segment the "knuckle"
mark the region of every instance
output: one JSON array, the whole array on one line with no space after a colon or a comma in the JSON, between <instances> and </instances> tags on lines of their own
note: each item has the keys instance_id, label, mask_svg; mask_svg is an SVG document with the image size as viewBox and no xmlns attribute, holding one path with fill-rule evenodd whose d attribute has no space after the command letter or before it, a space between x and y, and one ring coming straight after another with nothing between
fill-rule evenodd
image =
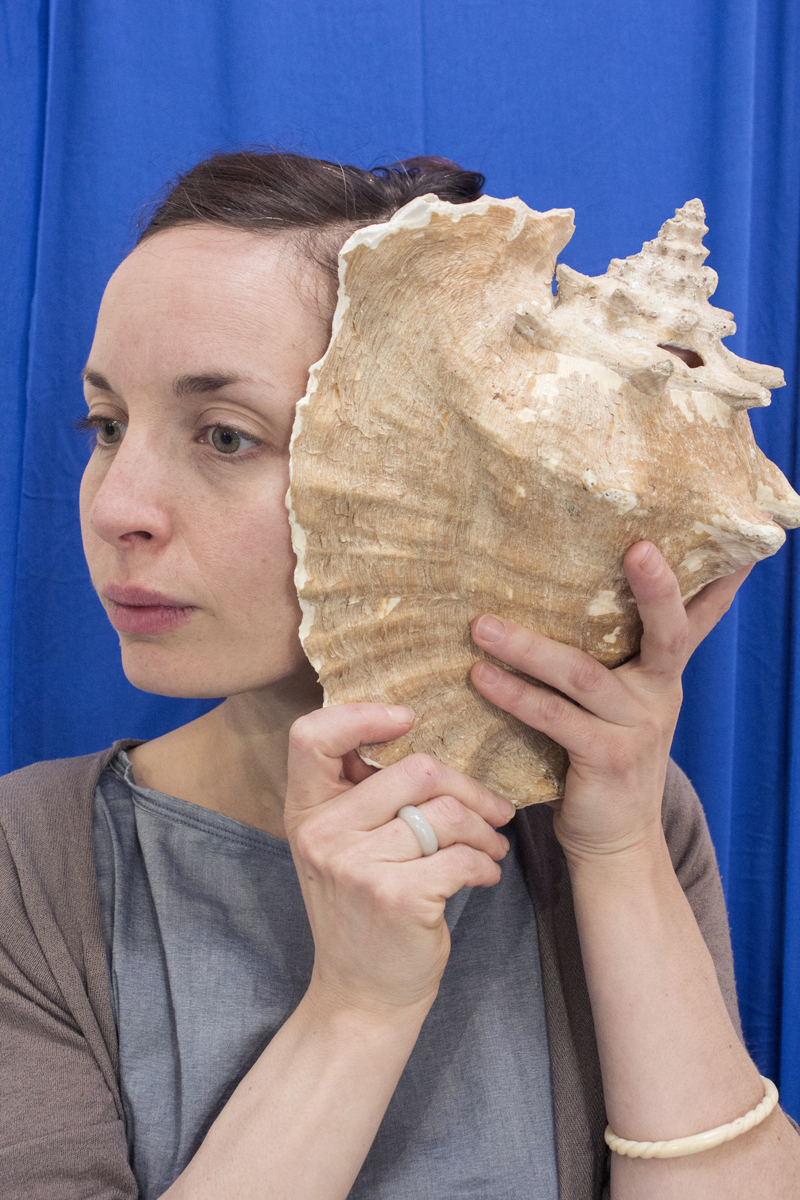
<instances>
[{"instance_id":1,"label":"knuckle","mask_svg":"<svg viewBox=\"0 0 800 1200\"><path fill-rule=\"evenodd\" d=\"M463 847L465 853L463 858L462 873L466 886L490 886L498 882L501 877L501 871L500 864L494 861L487 853L468 847Z\"/></svg>"},{"instance_id":2,"label":"knuckle","mask_svg":"<svg viewBox=\"0 0 800 1200\"><path fill-rule=\"evenodd\" d=\"M331 854L331 841L318 822L310 820L303 823L296 832L295 843L297 851L302 860L318 871L322 871L327 864Z\"/></svg>"},{"instance_id":3,"label":"knuckle","mask_svg":"<svg viewBox=\"0 0 800 1200\"><path fill-rule=\"evenodd\" d=\"M468 874L474 871L478 862L482 860L484 856L479 852L471 847L463 843L456 843L451 847L451 851L454 864L457 870Z\"/></svg>"},{"instance_id":4,"label":"knuckle","mask_svg":"<svg viewBox=\"0 0 800 1200\"><path fill-rule=\"evenodd\" d=\"M683 630L666 637L662 643L662 647L665 653L671 657L681 657L686 651L688 644L688 630Z\"/></svg>"},{"instance_id":5,"label":"knuckle","mask_svg":"<svg viewBox=\"0 0 800 1200\"><path fill-rule=\"evenodd\" d=\"M316 737L314 731L314 721L310 719L314 714L305 714L293 722L289 732L290 749L302 752L312 748L315 743Z\"/></svg>"},{"instance_id":6,"label":"knuckle","mask_svg":"<svg viewBox=\"0 0 800 1200\"><path fill-rule=\"evenodd\" d=\"M520 631L517 636L517 645L515 648L527 663L531 663L536 658L537 642L537 636L531 631L526 629Z\"/></svg>"},{"instance_id":7,"label":"knuckle","mask_svg":"<svg viewBox=\"0 0 800 1200\"><path fill-rule=\"evenodd\" d=\"M678 656L685 653L689 643L690 631L689 618L684 608L679 619L663 630L658 637L658 643L659 649L667 654Z\"/></svg>"},{"instance_id":8,"label":"knuckle","mask_svg":"<svg viewBox=\"0 0 800 1200\"><path fill-rule=\"evenodd\" d=\"M573 688L579 691L592 693L598 691L606 681L607 670L599 662L588 656L583 656L572 662L568 675L568 684Z\"/></svg>"},{"instance_id":9,"label":"knuckle","mask_svg":"<svg viewBox=\"0 0 800 1200\"><path fill-rule=\"evenodd\" d=\"M465 809L461 802L451 795L442 795L428 802L433 815L449 826L463 824L465 819Z\"/></svg>"},{"instance_id":10,"label":"knuckle","mask_svg":"<svg viewBox=\"0 0 800 1200\"><path fill-rule=\"evenodd\" d=\"M542 718L548 723L563 723L566 717L567 703L560 695L550 689L540 688L541 694L539 701L539 707Z\"/></svg>"},{"instance_id":11,"label":"knuckle","mask_svg":"<svg viewBox=\"0 0 800 1200\"><path fill-rule=\"evenodd\" d=\"M404 770L415 784L427 786L435 784L442 777L442 766L436 759L427 754L417 753L406 757L401 762Z\"/></svg>"},{"instance_id":12,"label":"knuckle","mask_svg":"<svg viewBox=\"0 0 800 1200\"><path fill-rule=\"evenodd\" d=\"M627 741L612 739L605 746L603 756L606 768L612 775L622 776L629 772L634 763L634 755Z\"/></svg>"}]
</instances>

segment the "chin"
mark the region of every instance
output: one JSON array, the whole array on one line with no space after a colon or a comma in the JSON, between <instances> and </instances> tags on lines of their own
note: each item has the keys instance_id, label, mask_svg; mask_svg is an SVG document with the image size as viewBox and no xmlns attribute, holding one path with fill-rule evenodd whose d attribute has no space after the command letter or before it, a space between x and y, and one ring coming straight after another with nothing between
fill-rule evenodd
<instances>
[{"instance_id":1,"label":"chin","mask_svg":"<svg viewBox=\"0 0 800 1200\"><path fill-rule=\"evenodd\" d=\"M271 663L269 669L253 664L252 649L240 664L233 665L229 662L214 662L214 655L196 651L191 654L171 654L154 645L140 642L122 646L122 666L128 681L138 689L152 694L192 699L218 699L266 687L294 674L309 663L298 644L296 653L271 654L263 656Z\"/></svg>"}]
</instances>

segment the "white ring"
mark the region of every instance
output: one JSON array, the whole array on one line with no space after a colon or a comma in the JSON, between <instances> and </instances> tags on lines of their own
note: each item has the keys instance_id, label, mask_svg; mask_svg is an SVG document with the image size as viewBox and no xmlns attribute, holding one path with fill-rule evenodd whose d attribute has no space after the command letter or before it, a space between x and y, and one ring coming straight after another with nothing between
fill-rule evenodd
<instances>
[{"instance_id":1,"label":"white ring","mask_svg":"<svg viewBox=\"0 0 800 1200\"><path fill-rule=\"evenodd\" d=\"M400 809L397 816L406 822L416 835L422 850L423 856L429 856L438 851L439 845L437 837L427 817L414 806L408 805Z\"/></svg>"}]
</instances>

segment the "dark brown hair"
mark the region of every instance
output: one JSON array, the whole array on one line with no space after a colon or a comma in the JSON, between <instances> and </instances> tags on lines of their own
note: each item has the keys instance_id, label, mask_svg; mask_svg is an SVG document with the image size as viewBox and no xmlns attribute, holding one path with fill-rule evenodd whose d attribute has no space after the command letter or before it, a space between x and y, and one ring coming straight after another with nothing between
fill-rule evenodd
<instances>
[{"instance_id":1,"label":"dark brown hair","mask_svg":"<svg viewBox=\"0 0 800 1200\"><path fill-rule=\"evenodd\" d=\"M250 149L210 156L179 177L146 217L137 244L163 230L186 224L208 223L261 234L291 231L303 253L336 278L338 250L350 234L359 227L388 220L398 209L416 197L432 193L451 203L466 203L480 197L485 178L445 158L421 156L369 170L273 149Z\"/></svg>"}]
</instances>

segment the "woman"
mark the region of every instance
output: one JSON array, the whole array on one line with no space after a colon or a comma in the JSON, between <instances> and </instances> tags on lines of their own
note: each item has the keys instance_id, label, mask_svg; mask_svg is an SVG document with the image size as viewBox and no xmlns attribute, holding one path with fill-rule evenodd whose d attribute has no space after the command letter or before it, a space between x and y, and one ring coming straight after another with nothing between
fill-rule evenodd
<instances>
[{"instance_id":1,"label":"woman","mask_svg":"<svg viewBox=\"0 0 800 1200\"><path fill-rule=\"evenodd\" d=\"M374 174L293 156L238 154L200 164L174 187L106 288L84 377L95 446L81 490L84 543L94 585L119 636L127 678L145 691L227 699L207 715L154 741L18 772L5 781L0 872L6 914L0 972L5 1021L1 1161L6 1197L205 1198L486 1197L586 1198L608 1193L604 1123L631 1140L679 1139L726 1123L759 1107L765 1088L739 1039L724 907L710 843L693 791L668 758L686 658L727 608L746 571L714 583L684 611L675 579L653 545L632 546L624 564L645 625L641 657L611 673L583 654L485 614L472 626L475 645L564 693L531 688L516 675L476 665L472 681L486 698L567 747L571 764L563 804L511 812L510 804L431 759L416 755L376 774L354 752L360 743L390 739L414 722L411 711L371 703L322 709L319 686L301 651L285 495L294 407L330 336L337 250L349 233L429 191L457 203L477 198L483 179L443 160L420 159ZM703 1154L647 1161L613 1154L609 1182L614 1198L795 1196L800 1180L800 1140L779 1108L746 1134ZM398 810L410 804L429 820L439 849L429 856Z\"/></svg>"}]
</instances>

